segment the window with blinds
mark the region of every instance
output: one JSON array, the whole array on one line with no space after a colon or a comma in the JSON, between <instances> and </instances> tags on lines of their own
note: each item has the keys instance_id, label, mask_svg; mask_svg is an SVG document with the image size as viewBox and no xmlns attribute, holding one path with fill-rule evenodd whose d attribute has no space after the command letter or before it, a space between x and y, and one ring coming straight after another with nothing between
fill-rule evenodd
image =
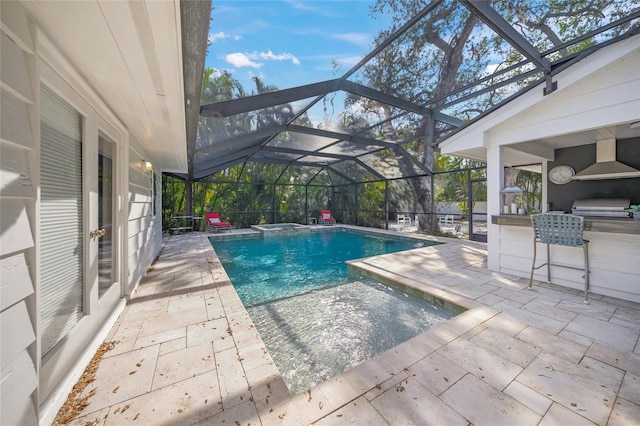
<instances>
[{"instance_id":1,"label":"window with blinds","mask_svg":"<svg viewBox=\"0 0 640 426\"><path fill-rule=\"evenodd\" d=\"M40 234L41 248L40 265L41 277L40 330L43 357L76 325L83 315L83 263L84 249L83 245L82 136L82 117L76 110L50 89L42 84L41 97L41 146L40 161L41 171Z\"/></svg>"}]
</instances>

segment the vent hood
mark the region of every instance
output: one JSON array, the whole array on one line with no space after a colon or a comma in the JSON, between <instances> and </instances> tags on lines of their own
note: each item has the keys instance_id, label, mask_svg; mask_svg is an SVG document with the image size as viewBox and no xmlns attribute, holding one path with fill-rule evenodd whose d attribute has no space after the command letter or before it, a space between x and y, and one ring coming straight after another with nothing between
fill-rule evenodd
<instances>
[{"instance_id":1,"label":"vent hood","mask_svg":"<svg viewBox=\"0 0 640 426\"><path fill-rule=\"evenodd\" d=\"M572 180L586 180L631 178L640 177L640 171L620 162L616 161L616 139L604 139L596 142L596 163L586 168L573 176Z\"/></svg>"}]
</instances>

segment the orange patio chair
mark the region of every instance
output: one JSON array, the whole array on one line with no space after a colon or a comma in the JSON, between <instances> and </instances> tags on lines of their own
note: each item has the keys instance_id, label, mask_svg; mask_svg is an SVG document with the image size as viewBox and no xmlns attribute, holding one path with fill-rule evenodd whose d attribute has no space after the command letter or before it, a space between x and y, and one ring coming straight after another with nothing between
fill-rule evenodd
<instances>
[{"instance_id":1,"label":"orange patio chair","mask_svg":"<svg viewBox=\"0 0 640 426\"><path fill-rule=\"evenodd\" d=\"M326 225L334 225L336 224L336 220L332 217L331 212L330 210L321 210L320 214L321 224Z\"/></svg>"},{"instance_id":2,"label":"orange patio chair","mask_svg":"<svg viewBox=\"0 0 640 426\"><path fill-rule=\"evenodd\" d=\"M208 228L217 232L223 230L232 230L232 224L228 222L223 222L220 218L220 214L216 212L211 213L205 213L206 223Z\"/></svg>"}]
</instances>

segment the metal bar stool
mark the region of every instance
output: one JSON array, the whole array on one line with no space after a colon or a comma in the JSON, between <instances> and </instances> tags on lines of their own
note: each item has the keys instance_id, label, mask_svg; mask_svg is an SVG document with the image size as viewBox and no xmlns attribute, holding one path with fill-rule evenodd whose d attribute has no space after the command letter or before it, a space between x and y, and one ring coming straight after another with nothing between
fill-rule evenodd
<instances>
[{"instance_id":1,"label":"metal bar stool","mask_svg":"<svg viewBox=\"0 0 640 426\"><path fill-rule=\"evenodd\" d=\"M589 304L589 283L588 240L583 239L583 235L584 221L583 217L569 214L555 213L543 213L531 215L531 219L534 232L534 242L533 259L529 287L532 288L534 270L546 265L547 267L547 281L551 283L551 266L557 266L571 269L582 270L582 268L556 264L551 263L550 254L550 244L574 247L582 247L584 254L585 303ZM538 242L547 244L547 262L535 267L536 259L536 247Z\"/></svg>"}]
</instances>

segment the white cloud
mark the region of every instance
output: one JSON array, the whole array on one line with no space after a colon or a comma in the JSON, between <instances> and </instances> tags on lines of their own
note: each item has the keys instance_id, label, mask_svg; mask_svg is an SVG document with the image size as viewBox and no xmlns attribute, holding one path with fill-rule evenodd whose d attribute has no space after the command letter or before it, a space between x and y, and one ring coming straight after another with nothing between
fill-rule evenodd
<instances>
[{"instance_id":1,"label":"white cloud","mask_svg":"<svg viewBox=\"0 0 640 426\"><path fill-rule=\"evenodd\" d=\"M299 60L293 54L289 53L285 53L277 55L273 54L271 50L268 50L268 52L262 52L259 54L260 58L267 60L291 60L295 65L299 65L301 64Z\"/></svg>"},{"instance_id":2,"label":"white cloud","mask_svg":"<svg viewBox=\"0 0 640 426\"><path fill-rule=\"evenodd\" d=\"M368 34L362 33L355 33L354 32L350 33L334 34L332 37L336 39L342 40L355 45L360 46L369 47L371 40Z\"/></svg>"},{"instance_id":3,"label":"white cloud","mask_svg":"<svg viewBox=\"0 0 640 426\"><path fill-rule=\"evenodd\" d=\"M270 49L266 52L240 53L232 53L225 56L226 61L237 67L247 67L260 68L265 64L257 61L259 58L266 61L273 60L279 61L286 60L291 60L296 65L301 65L300 61L292 53L274 54Z\"/></svg>"},{"instance_id":4,"label":"white cloud","mask_svg":"<svg viewBox=\"0 0 640 426\"><path fill-rule=\"evenodd\" d=\"M316 15L331 17L343 17L344 14L336 10L330 6L328 7L319 7L315 4L303 1L288 0L287 2L290 7L302 13L312 13ZM323 6L326 4L319 3Z\"/></svg>"},{"instance_id":5,"label":"white cloud","mask_svg":"<svg viewBox=\"0 0 640 426\"><path fill-rule=\"evenodd\" d=\"M232 35L226 34L223 32L218 32L214 34L210 33L208 35L208 41L211 43L217 42L215 41L220 40L230 38L234 40L240 40L240 36L236 35Z\"/></svg>"},{"instance_id":6,"label":"white cloud","mask_svg":"<svg viewBox=\"0 0 640 426\"><path fill-rule=\"evenodd\" d=\"M247 66L255 68L260 68L263 64L255 62L251 60L250 56L243 53L232 53L225 56L226 61L236 67L245 67Z\"/></svg>"}]
</instances>

